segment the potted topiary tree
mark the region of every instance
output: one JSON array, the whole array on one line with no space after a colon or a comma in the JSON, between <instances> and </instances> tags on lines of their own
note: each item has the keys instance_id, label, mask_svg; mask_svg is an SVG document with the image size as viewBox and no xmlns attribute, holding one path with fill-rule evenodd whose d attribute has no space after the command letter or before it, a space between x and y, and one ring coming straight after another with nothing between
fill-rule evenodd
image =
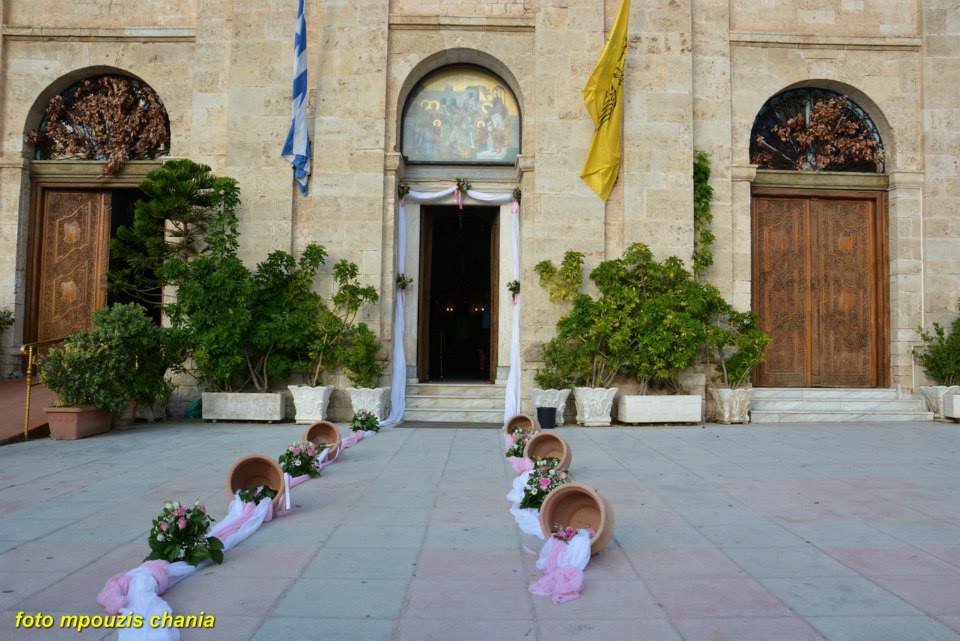
<instances>
[{"instance_id":1,"label":"potted topiary tree","mask_svg":"<svg viewBox=\"0 0 960 641\"><path fill-rule=\"evenodd\" d=\"M152 404L168 395L172 388L163 376L170 363L179 359L179 355L168 340L167 332L152 321L140 305L126 304L98 310L93 317L93 329L75 334L66 340L62 347L50 350L41 364L41 381L58 395L57 407L46 408L52 438L57 439L77 439L109 430L113 416L125 409L130 402Z\"/></svg>"},{"instance_id":2,"label":"potted topiary tree","mask_svg":"<svg viewBox=\"0 0 960 641\"><path fill-rule=\"evenodd\" d=\"M566 252L561 268L557 269L547 260L536 265L541 284L555 302L572 302L571 310L557 322L556 336L543 346L544 366L535 373L535 381L549 391L572 387L577 410L577 423L589 426L605 426L610 424L613 404L618 389L610 386L623 368L622 353L610 348L610 324L604 316L605 309L601 302L579 291L583 278L583 255L578 252Z\"/></svg>"},{"instance_id":3,"label":"potted topiary tree","mask_svg":"<svg viewBox=\"0 0 960 641\"><path fill-rule=\"evenodd\" d=\"M924 347L915 349L915 353L929 378L936 382L935 386L920 386L920 391L936 418L948 417L953 418L960 418L960 316L952 322L949 333L938 323L933 323L933 332L927 332L921 328L918 331ZM960 310L960 300L957 308Z\"/></svg>"},{"instance_id":4,"label":"potted topiary tree","mask_svg":"<svg viewBox=\"0 0 960 641\"><path fill-rule=\"evenodd\" d=\"M376 387L383 373L383 366L377 359L381 346L378 339L365 323L358 323L347 332L339 349L339 362L346 371L348 379L353 386L346 389L351 401L352 408L355 414L363 410L373 413L380 421L387 416L387 403L390 392L390 387Z\"/></svg>"},{"instance_id":5,"label":"potted topiary tree","mask_svg":"<svg viewBox=\"0 0 960 641\"><path fill-rule=\"evenodd\" d=\"M764 361L764 351L771 338L757 326L756 316L751 312L737 312L730 309L717 316L707 333L706 352L708 363L714 364L716 384L710 386L709 390L714 406L714 419L723 424L748 423L752 389L750 385L752 372Z\"/></svg>"},{"instance_id":6,"label":"potted topiary tree","mask_svg":"<svg viewBox=\"0 0 960 641\"><path fill-rule=\"evenodd\" d=\"M324 419L333 386L322 385L324 374L337 368L338 358L344 354L343 343L352 337L352 332L358 313L365 304L377 302L379 297L374 287L361 286L358 278L359 270L356 264L343 259L334 265L332 272L337 289L332 298L332 305L328 307L318 295L315 300L314 316L309 337L306 358L298 367L306 373L307 385L288 385L296 410L295 420L299 423L310 423Z\"/></svg>"}]
</instances>

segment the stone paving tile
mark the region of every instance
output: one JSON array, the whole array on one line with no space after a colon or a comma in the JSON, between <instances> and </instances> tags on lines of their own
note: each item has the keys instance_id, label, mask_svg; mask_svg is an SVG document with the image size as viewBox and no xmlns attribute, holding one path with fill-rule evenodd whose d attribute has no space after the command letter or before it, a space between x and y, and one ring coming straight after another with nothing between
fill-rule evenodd
<instances>
[{"instance_id":1,"label":"stone paving tile","mask_svg":"<svg viewBox=\"0 0 960 641\"><path fill-rule=\"evenodd\" d=\"M296 617L270 616L252 637L253 641L390 641L393 636L393 622L385 619L366 619L328 618L322 617L325 613L322 608L314 608L322 616Z\"/></svg>"},{"instance_id":2,"label":"stone paving tile","mask_svg":"<svg viewBox=\"0 0 960 641\"><path fill-rule=\"evenodd\" d=\"M960 574L933 576L880 576L872 578L881 586L928 614L937 615L960 615Z\"/></svg>"},{"instance_id":3,"label":"stone paving tile","mask_svg":"<svg viewBox=\"0 0 960 641\"><path fill-rule=\"evenodd\" d=\"M647 585L659 604L664 608L671 618L736 617L779 617L788 616L792 613L784 604L757 582L749 578L738 578L734 579L664 579L646 580Z\"/></svg>"},{"instance_id":4,"label":"stone paving tile","mask_svg":"<svg viewBox=\"0 0 960 641\"><path fill-rule=\"evenodd\" d=\"M794 548L731 548L723 550L727 555L750 575L756 578L828 577L835 576L856 576L855 572L816 547L807 545Z\"/></svg>"},{"instance_id":5,"label":"stone paving tile","mask_svg":"<svg viewBox=\"0 0 960 641\"><path fill-rule=\"evenodd\" d=\"M464 619L483 619L495 612L498 619L532 619L532 598L527 589L527 582L515 580L422 580L417 579L410 583L404 617L427 619L448 618L453 612Z\"/></svg>"},{"instance_id":6,"label":"stone paving tile","mask_svg":"<svg viewBox=\"0 0 960 641\"><path fill-rule=\"evenodd\" d=\"M862 577L811 577L788 579L762 579L763 585L785 602L796 612L804 616L840 616L887 615L917 615L917 611L907 603Z\"/></svg>"},{"instance_id":7,"label":"stone paving tile","mask_svg":"<svg viewBox=\"0 0 960 641\"><path fill-rule=\"evenodd\" d=\"M947 627L928 618L920 616L871 616L869 617L812 617L808 620L829 641L960 641L960 636Z\"/></svg>"},{"instance_id":8,"label":"stone paving tile","mask_svg":"<svg viewBox=\"0 0 960 641\"><path fill-rule=\"evenodd\" d=\"M392 619L397 617L400 613L407 587L408 580L358 579L324 579L302 578L292 584L272 610L277 616L324 616L340 618L373 618Z\"/></svg>"},{"instance_id":9,"label":"stone paving tile","mask_svg":"<svg viewBox=\"0 0 960 641\"><path fill-rule=\"evenodd\" d=\"M794 616L785 617L723 618L708 618L672 619L673 624L682 634L685 641L822 641L823 637L801 618Z\"/></svg>"},{"instance_id":10,"label":"stone paving tile","mask_svg":"<svg viewBox=\"0 0 960 641\"><path fill-rule=\"evenodd\" d=\"M682 638L666 618L637 618L610 620L584 618L573 620L546 620L540 622L541 638L551 641L680 641Z\"/></svg>"},{"instance_id":11,"label":"stone paving tile","mask_svg":"<svg viewBox=\"0 0 960 641\"><path fill-rule=\"evenodd\" d=\"M904 576L960 574L960 568L941 560L930 554L914 546L903 545L899 546L851 547L837 547L824 549L828 554L850 568L867 577L880 576Z\"/></svg>"},{"instance_id":12,"label":"stone paving tile","mask_svg":"<svg viewBox=\"0 0 960 641\"><path fill-rule=\"evenodd\" d=\"M626 554L641 578L646 579L679 578L736 578L745 576L744 571L731 561L722 551L711 548L672 548L670 549L649 549L627 550Z\"/></svg>"},{"instance_id":13,"label":"stone paving tile","mask_svg":"<svg viewBox=\"0 0 960 641\"><path fill-rule=\"evenodd\" d=\"M417 559L419 550L412 548L338 548L325 546L304 568L302 564L296 568L301 569L303 578L346 579L387 579L402 580L411 578L418 567Z\"/></svg>"},{"instance_id":14,"label":"stone paving tile","mask_svg":"<svg viewBox=\"0 0 960 641\"><path fill-rule=\"evenodd\" d=\"M470 619L429 619L405 618L399 621L393 641L511 641L536 640L537 636L534 622L526 619L513 620L495 619L476 620Z\"/></svg>"}]
</instances>

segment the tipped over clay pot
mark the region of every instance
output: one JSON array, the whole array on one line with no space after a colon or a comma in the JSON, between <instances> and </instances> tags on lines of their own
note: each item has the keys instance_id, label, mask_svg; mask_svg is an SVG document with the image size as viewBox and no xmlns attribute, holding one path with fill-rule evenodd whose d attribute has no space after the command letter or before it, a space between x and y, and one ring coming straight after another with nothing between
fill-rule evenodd
<instances>
[{"instance_id":1,"label":"tipped over clay pot","mask_svg":"<svg viewBox=\"0 0 960 641\"><path fill-rule=\"evenodd\" d=\"M572 451L563 438L551 432L538 432L528 440L524 450L524 457L531 459L555 458L559 460L558 469L568 470L572 461Z\"/></svg>"},{"instance_id":2,"label":"tipped over clay pot","mask_svg":"<svg viewBox=\"0 0 960 641\"><path fill-rule=\"evenodd\" d=\"M591 554L597 554L610 542L614 533L614 517L612 508L608 501L593 488L579 483L571 483L552 490L545 499L540 509L540 520L541 528L545 536L549 537L555 529L569 527L577 529L586 528L592 529L594 533L591 544Z\"/></svg>"},{"instance_id":3,"label":"tipped over clay pot","mask_svg":"<svg viewBox=\"0 0 960 641\"><path fill-rule=\"evenodd\" d=\"M540 432L540 426L538 422L534 417L522 414L518 414L509 419L504 426L504 433L509 435L519 431L525 431L531 433Z\"/></svg>"},{"instance_id":4,"label":"tipped over clay pot","mask_svg":"<svg viewBox=\"0 0 960 641\"><path fill-rule=\"evenodd\" d=\"M283 472L279 464L272 459L260 454L255 454L242 457L236 461L230 471L228 478L228 489L231 497L239 490L253 489L259 486L266 486L277 491L277 495L273 498L273 506L275 511L281 507L284 493Z\"/></svg>"},{"instance_id":5,"label":"tipped over clay pot","mask_svg":"<svg viewBox=\"0 0 960 641\"><path fill-rule=\"evenodd\" d=\"M332 423L328 421L319 421L310 425L304 432L303 440L311 442L315 445L324 444L328 446L330 450L327 456L327 460L331 460L335 459L339 452L341 445L341 435L339 429Z\"/></svg>"}]
</instances>

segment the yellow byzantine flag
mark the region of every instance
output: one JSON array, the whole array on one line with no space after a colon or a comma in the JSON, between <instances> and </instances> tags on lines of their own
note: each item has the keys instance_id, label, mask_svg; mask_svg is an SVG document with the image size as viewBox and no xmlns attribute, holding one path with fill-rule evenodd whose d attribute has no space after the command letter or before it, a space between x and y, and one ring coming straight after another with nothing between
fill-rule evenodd
<instances>
[{"instance_id":1,"label":"yellow byzantine flag","mask_svg":"<svg viewBox=\"0 0 960 641\"><path fill-rule=\"evenodd\" d=\"M613 27L596 66L583 89L584 103L594 122L595 130L591 147L581 173L581 178L601 199L606 200L617 180L621 158L621 141L623 90L630 7L630 0L622 0Z\"/></svg>"}]
</instances>

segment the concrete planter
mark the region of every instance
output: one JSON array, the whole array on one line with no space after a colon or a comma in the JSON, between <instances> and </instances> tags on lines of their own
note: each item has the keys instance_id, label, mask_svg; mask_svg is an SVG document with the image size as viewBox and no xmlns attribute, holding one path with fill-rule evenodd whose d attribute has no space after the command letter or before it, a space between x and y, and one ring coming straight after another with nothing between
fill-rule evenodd
<instances>
[{"instance_id":1,"label":"concrete planter","mask_svg":"<svg viewBox=\"0 0 960 641\"><path fill-rule=\"evenodd\" d=\"M709 390L714 403L715 420L721 424L749 423L749 411L752 392L751 388L711 388Z\"/></svg>"},{"instance_id":2,"label":"concrete planter","mask_svg":"<svg viewBox=\"0 0 960 641\"><path fill-rule=\"evenodd\" d=\"M364 410L374 413L382 421L387 415L387 405L390 393L390 387L366 388L355 388L351 387L346 389L349 396L354 414L362 410Z\"/></svg>"},{"instance_id":3,"label":"concrete planter","mask_svg":"<svg viewBox=\"0 0 960 641\"><path fill-rule=\"evenodd\" d=\"M74 440L106 432L110 430L113 418L111 413L91 407L47 407L46 411L51 437L56 440Z\"/></svg>"},{"instance_id":4,"label":"concrete planter","mask_svg":"<svg viewBox=\"0 0 960 641\"><path fill-rule=\"evenodd\" d=\"M248 393L204 392L202 396L202 419L207 420L230 420L263 421L271 422L284 420L285 414L285 402L284 395L280 393Z\"/></svg>"},{"instance_id":5,"label":"concrete planter","mask_svg":"<svg viewBox=\"0 0 960 641\"><path fill-rule=\"evenodd\" d=\"M943 417L950 418L956 420L960 419L960 390L958 392L947 394L943 397L942 406Z\"/></svg>"},{"instance_id":6,"label":"concrete planter","mask_svg":"<svg viewBox=\"0 0 960 641\"><path fill-rule=\"evenodd\" d=\"M295 412L295 422L307 424L326 419L326 412L334 386L319 386L315 387L306 385L289 385L288 388L292 395Z\"/></svg>"},{"instance_id":7,"label":"concrete planter","mask_svg":"<svg viewBox=\"0 0 960 641\"><path fill-rule=\"evenodd\" d=\"M625 423L699 423L702 419L702 397L698 395L625 395L620 397L618 404L618 420Z\"/></svg>"},{"instance_id":8,"label":"concrete planter","mask_svg":"<svg viewBox=\"0 0 960 641\"><path fill-rule=\"evenodd\" d=\"M946 386L941 385L937 386L920 386L919 391L925 400L930 411L934 412L934 418L942 418L945 416L944 411L944 401L947 395L951 395L960 394L960 386Z\"/></svg>"},{"instance_id":9,"label":"concrete planter","mask_svg":"<svg viewBox=\"0 0 960 641\"><path fill-rule=\"evenodd\" d=\"M556 408L556 419L555 424L558 428L564 425L564 415L570 391L569 389L545 389L533 388L531 391L531 396L534 407L552 407Z\"/></svg>"},{"instance_id":10,"label":"concrete planter","mask_svg":"<svg viewBox=\"0 0 960 641\"><path fill-rule=\"evenodd\" d=\"M574 397L577 410L577 421L580 425L589 426L610 426L613 402L618 392L618 388L597 388L575 387L574 392Z\"/></svg>"}]
</instances>

